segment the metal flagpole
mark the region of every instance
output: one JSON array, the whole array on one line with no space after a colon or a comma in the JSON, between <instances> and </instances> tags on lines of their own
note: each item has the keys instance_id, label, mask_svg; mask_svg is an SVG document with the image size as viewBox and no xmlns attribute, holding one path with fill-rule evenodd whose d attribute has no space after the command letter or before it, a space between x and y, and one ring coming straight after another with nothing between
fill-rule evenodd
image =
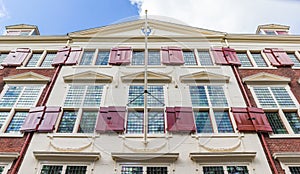
<instances>
[{"instance_id":1,"label":"metal flagpole","mask_svg":"<svg viewBox=\"0 0 300 174\"><path fill-rule=\"evenodd\" d=\"M148 81L147 77L148 61L148 44L147 46L148 38L148 31L147 14L147 10L145 10L145 22L144 31L143 31L145 35L145 44L144 61L144 66L145 64L144 73L144 144L147 144L147 140L148 126L148 114L147 103L148 87L147 85Z\"/></svg>"}]
</instances>

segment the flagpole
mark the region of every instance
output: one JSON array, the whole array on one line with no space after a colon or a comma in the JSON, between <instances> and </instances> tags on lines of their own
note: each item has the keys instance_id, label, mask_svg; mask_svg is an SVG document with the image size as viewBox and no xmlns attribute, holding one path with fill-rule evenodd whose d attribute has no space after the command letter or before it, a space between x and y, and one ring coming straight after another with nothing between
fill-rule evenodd
<instances>
[{"instance_id":1,"label":"flagpole","mask_svg":"<svg viewBox=\"0 0 300 174\"><path fill-rule=\"evenodd\" d=\"M145 144L149 143L147 142L148 124L148 112L147 103L148 87L147 85L148 81L147 77L148 63L148 29L147 12L147 10L145 10L145 24L144 29L145 39L145 43L144 60L144 94L144 144Z\"/></svg>"}]
</instances>

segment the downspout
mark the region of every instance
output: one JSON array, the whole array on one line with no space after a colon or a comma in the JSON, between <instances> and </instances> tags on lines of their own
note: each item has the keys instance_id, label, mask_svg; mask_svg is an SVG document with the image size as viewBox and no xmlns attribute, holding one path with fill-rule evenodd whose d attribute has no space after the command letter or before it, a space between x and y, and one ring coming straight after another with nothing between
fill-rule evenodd
<instances>
[{"instance_id":1,"label":"downspout","mask_svg":"<svg viewBox=\"0 0 300 174\"><path fill-rule=\"evenodd\" d=\"M273 159L270 151L267 144L263 133L262 132L258 132L258 135L262 143L263 148L264 148L267 155L267 157L271 166L271 168L274 174L278 174L278 171L275 165L274 159ZM252 107L250 100L247 94L240 76L237 69L237 66L233 65L231 65L232 68L235 76L238 82L238 84L242 92L243 97L246 102L247 107ZM226 38L226 33L224 40L225 42L227 47L229 47L229 44Z\"/></svg>"},{"instance_id":2,"label":"downspout","mask_svg":"<svg viewBox=\"0 0 300 174\"><path fill-rule=\"evenodd\" d=\"M34 132L30 132L28 133L27 133L25 141L20 152L20 154L12 170L11 169L11 174L17 174L18 172L18 170L25 155L27 149L33 136ZM56 69L51 81L48 88L40 105L43 106L45 105L48 99L55 82L61 69L62 65L59 65Z\"/></svg>"}]
</instances>

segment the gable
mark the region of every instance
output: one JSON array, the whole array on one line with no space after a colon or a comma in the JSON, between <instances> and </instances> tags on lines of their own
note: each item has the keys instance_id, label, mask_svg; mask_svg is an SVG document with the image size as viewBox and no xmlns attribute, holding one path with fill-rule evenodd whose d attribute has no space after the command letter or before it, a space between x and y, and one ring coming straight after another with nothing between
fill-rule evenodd
<instances>
[{"instance_id":1,"label":"gable","mask_svg":"<svg viewBox=\"0 0 300 174\"><path fill-rule=\"evenodd\" d=\"M172 77L168 76L164 74L152 72L147 70L148 82L157 83L161 82L164 83L170 83L172 81ZM127 75L121 77L121 80L124 82L130 82L143 83L144 81L144 71L140 72Z\"/></svg>"},{"instance_id":2,"label":"gable","mask_svg":"<svg viewBox=\"0 0 300 174\"><path fill-rule=\"evenodd\" d=\"M32 72L27 72L25 73L19 74L3 78L3 81L6 83L23 83L21 84L28 83L46 83L50 82L51 79L48 77Z\"/></svg>"},{"instance_id":3,"label":"gable","mask_svg":"<svg viewBox=\"0 0 300 174\"><path fill-rule=\"evenodd\" d=\"M271 83L274 84L287 84L292 80L289 78L272 74L263 72L261 73L256 74L243 78L243 82L245 82L247 84L257 84L266 85Z\"/></svg>"},{"instance_id":4,"label":"gable","mask_svg":"<svg viewBox=\"0 0 300 174\"><path fill-rule=\"evenodd\" d=\"M87 71L85 72L84 72L76 74L64 76L63 78L66 83L80 83L82 82L91 83L95 82L100 83L111 83L114 77L106 75L101 73L99 73L92 71Z\"/></svg>"},{"instance_id":5,"label":"gable","mask_svg":"<svg viewBox=\"0 0 300 174\"><path fill-rule=\"evenodd\" d=\"M203 82L229 82L230 77L218 74L208 72L204 71L200 72L185 75L181 76L180 77L180 81L183 83L189 83L194 82L198 83Z\"/></svg>"}]
</instances>

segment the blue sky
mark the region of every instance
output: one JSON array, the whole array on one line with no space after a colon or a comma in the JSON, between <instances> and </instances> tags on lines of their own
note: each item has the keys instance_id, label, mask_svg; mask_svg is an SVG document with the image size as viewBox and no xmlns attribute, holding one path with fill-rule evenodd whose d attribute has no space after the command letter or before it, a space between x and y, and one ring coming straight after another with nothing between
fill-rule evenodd
<instances>
[{"instance_id":1,"label":"blue sky","mask_svg":"<svg viewBox=\"0 0 300 174\"><path fill-rule=\"evenodd\" d=\"M178 20L182 23L196 27L232 33L255 33L257 26L263 24L268 24L272 23L277 24L287 25L291 27L291 33L296 34L300 34L300 0L47 0L0 0L0 32L4 30L4 26L24 23L27 24L38 25L41 35L64 35L70 32L108 25L128 18L137 17L144 14L146 8L149 12L149 16L163 17L167 17Z\"/></svg>"}]
</instances>

